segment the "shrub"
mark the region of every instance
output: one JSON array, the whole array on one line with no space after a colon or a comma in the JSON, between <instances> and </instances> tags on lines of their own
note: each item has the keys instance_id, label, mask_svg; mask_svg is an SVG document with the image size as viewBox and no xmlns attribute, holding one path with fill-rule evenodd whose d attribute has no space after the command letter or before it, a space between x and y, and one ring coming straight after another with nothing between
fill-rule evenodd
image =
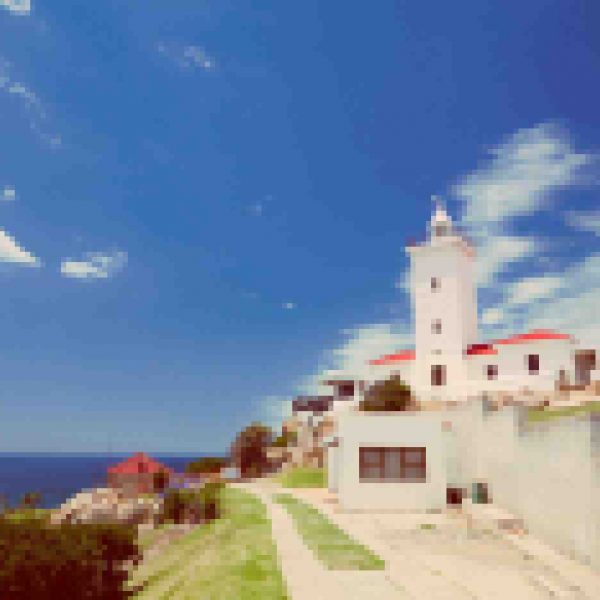
<instances>
[{"instance_id":1,"label":"shrub","mask_svg":"<svg viewBox=\"0 0 600 600\"><path fill-rule=\"evenodd\" d=\"M160 493L164 491L168 487L169 483L170 477L169 473L163 470L161 470L153 475L153 488L154 492Z\"/></svg>"},{"instance_id":2,"label":"shrub","mask_svg":"<svg viewBox=\"0 0 600 600\"><path fill-rule=\"evenodd\" d=\"M281 435L276 438L271 446L280 448L285 447L296 445L297 441L297 436L296 432L292 431L284 430Z\"/></svg>"},{"instance_id":3,"label":"shrub","mask_svg":"<svg viewBox=\"0 0 600 600\"><path fill-rule=\"evenodd\" d=\"M135 527L110 524L71 524L51 525L44 520L34 518L16 521L0 516L0 597L4 600L29 600L59 598L67 598L71 600L118 600L131 596L126 589L128 563L136 564L140 558Z\"/></svg>"},{"instance_id":4,"label":"shrub","mask_svg":"<svg viewBox=\"0 0 600 600\"><path fill-rule=\"evenodd\" d=\"M360 401L360 410L369 412L372 411L405 411L414 406L414 402L411 391L409 386L397 377L393 377L385 382L374 384L365 394L364 400Z\"/></svg>"},{"instance_id":5,"label":"shrub","mask_svg":"<svg viewBox=\"0 0 600 600\"><path fill-rule=\"evenodd\" d=\"M208 482L202 488L197 490L185 489L179 489L169 490L166 494L164 499L162 521L178 523L197 523L213 521L219 517L221 512L221 491L223 484L215 482Z\"/></svg>"},{"instance_id":6,"label":"shrub","mask_svg":"<svg viewBox=\"0 0 600 600\"><path fill-rule=\"evenodd\" d=\"M185 472L189 474L207 475L220 473L227 465L229 461L223 457L203 457L186 464Z\"/></svg>"}]
</instances>

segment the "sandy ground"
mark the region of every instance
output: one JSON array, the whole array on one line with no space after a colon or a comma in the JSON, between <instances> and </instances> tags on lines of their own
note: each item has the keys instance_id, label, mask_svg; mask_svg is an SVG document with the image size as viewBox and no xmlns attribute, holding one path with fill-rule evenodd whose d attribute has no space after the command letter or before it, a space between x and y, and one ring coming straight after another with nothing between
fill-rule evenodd
<instances>
[{"instance_id":1,"label":"sandy ground","mask_svg":"<svg viewBox=\"0 0 600 600\"><path fill-rule=\"evenodd\" d=\"M513 599L533 600L553 598L596 600L600 599L600 574L587 567L558 554L531 536L506 533L496 530L487 522L462 513L351 513L340 511L333 495L322 489L282 490L271 480L244 485L247 489L259 495L266 504L272 519L273 533L292 600L315 600L319 598L362 599L410 598L422 600ZM386 561L386 571L363 572L327 571L303 544L285 510L270 500L271 495L278 492L289 493L314 505L345 531L374 551Z\"/></svg>"}]
</instances>

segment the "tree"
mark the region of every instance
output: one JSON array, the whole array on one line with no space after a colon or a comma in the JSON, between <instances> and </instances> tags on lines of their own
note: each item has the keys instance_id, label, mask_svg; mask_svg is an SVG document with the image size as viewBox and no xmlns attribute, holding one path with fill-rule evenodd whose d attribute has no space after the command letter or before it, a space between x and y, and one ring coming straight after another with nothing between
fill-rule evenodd
<instances>
[{"instance_id":1,"label":"tree","mask_svg":"<svg viewBox=\"0 0 600 600\"><path fill-rule=\"evenodd\" d=\"M414 401L410 387L397 376L389 379L381 383L378 383L370 387L365 394L364 398L360 403L360 409L364 411L404 411L408 410L414 406Z\"/></svg>"},{"instance_id":2,"label":"tree","mask_svg":"<svg viewBox=\"0 0 600 600\"><path fill-rule=\"evenodd\" d=\"M19 503L19 508L26 509L33 509L38 507L41 503L42 498L40 492L26 492L22 497Z\"/></svg>"},{"instance_id":3,"label":"tree","mask_svg":"<svg viewBox=\"0 0 600 600\"><path fill-rule=\"evenodd\" d=\"M162 469L153 475L153 488L155 492L160 493L164 491L168 487L170 479L170 476L168 472Z\"/></svg>"},{"instance_id":4,"label":"tree","mask_svg":"<svg viewBox=\"0 0 600 600\"><path fill-rule=\"evenodd\" d=\"M248 426L239 433L232 445L231 450L231 457L234 464L239 470L241 477L245 478L250 477L259 477L265 474L270 469L270 461L266 450L272 445L273 439L273 432L268 426L255 422Z\"/></svg>"}]
</instances>

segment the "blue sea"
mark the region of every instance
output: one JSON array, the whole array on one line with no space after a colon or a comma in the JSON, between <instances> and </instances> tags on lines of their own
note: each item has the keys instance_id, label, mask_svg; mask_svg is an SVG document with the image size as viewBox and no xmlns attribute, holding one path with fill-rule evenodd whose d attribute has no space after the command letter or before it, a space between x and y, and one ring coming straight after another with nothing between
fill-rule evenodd
<instances>
[{"instance_id":1,"label":"blue sea","mask_svg":"<svg viewBox=\"0 0 600 600\"><path fill-rule=\"evenodd\" d=\"M26 492L39 492L42 496L41 507L50 508L58 506L66 499L84 488L90 488L105 485L107 468L121 461L132 454L16 454L0 453L0 504L6 500L13 507ZM149 455L178 472L182 472L186 464L204 454L182 456L151 454Z\"/></svg>"}]
</instances>

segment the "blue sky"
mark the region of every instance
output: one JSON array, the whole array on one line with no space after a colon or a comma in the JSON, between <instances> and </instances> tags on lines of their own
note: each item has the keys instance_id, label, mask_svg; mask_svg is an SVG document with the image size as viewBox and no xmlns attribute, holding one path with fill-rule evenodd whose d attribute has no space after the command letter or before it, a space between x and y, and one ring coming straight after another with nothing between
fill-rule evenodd
<instances>
[{"instance_id":1,"label":"blue sky","mask_svg":"<svg viewBox=\"0 0 600 600\"><path fill-rule=\"evenodd\" d=\"M313 390L323 368L351 369L370 357L410 344L410 313L405 288L405 241L423 234L432 194L440 194L477 243L480 257L482 336L536 326L566 328L594 345L598 336L600 132L600 6L594 1L396 2L357 3L202 0L105 0L101 2L0 0L0 311L0 451L223 451L240 427L257 418L275 423L294 393Z\"/></svg>"}]
</instances>

